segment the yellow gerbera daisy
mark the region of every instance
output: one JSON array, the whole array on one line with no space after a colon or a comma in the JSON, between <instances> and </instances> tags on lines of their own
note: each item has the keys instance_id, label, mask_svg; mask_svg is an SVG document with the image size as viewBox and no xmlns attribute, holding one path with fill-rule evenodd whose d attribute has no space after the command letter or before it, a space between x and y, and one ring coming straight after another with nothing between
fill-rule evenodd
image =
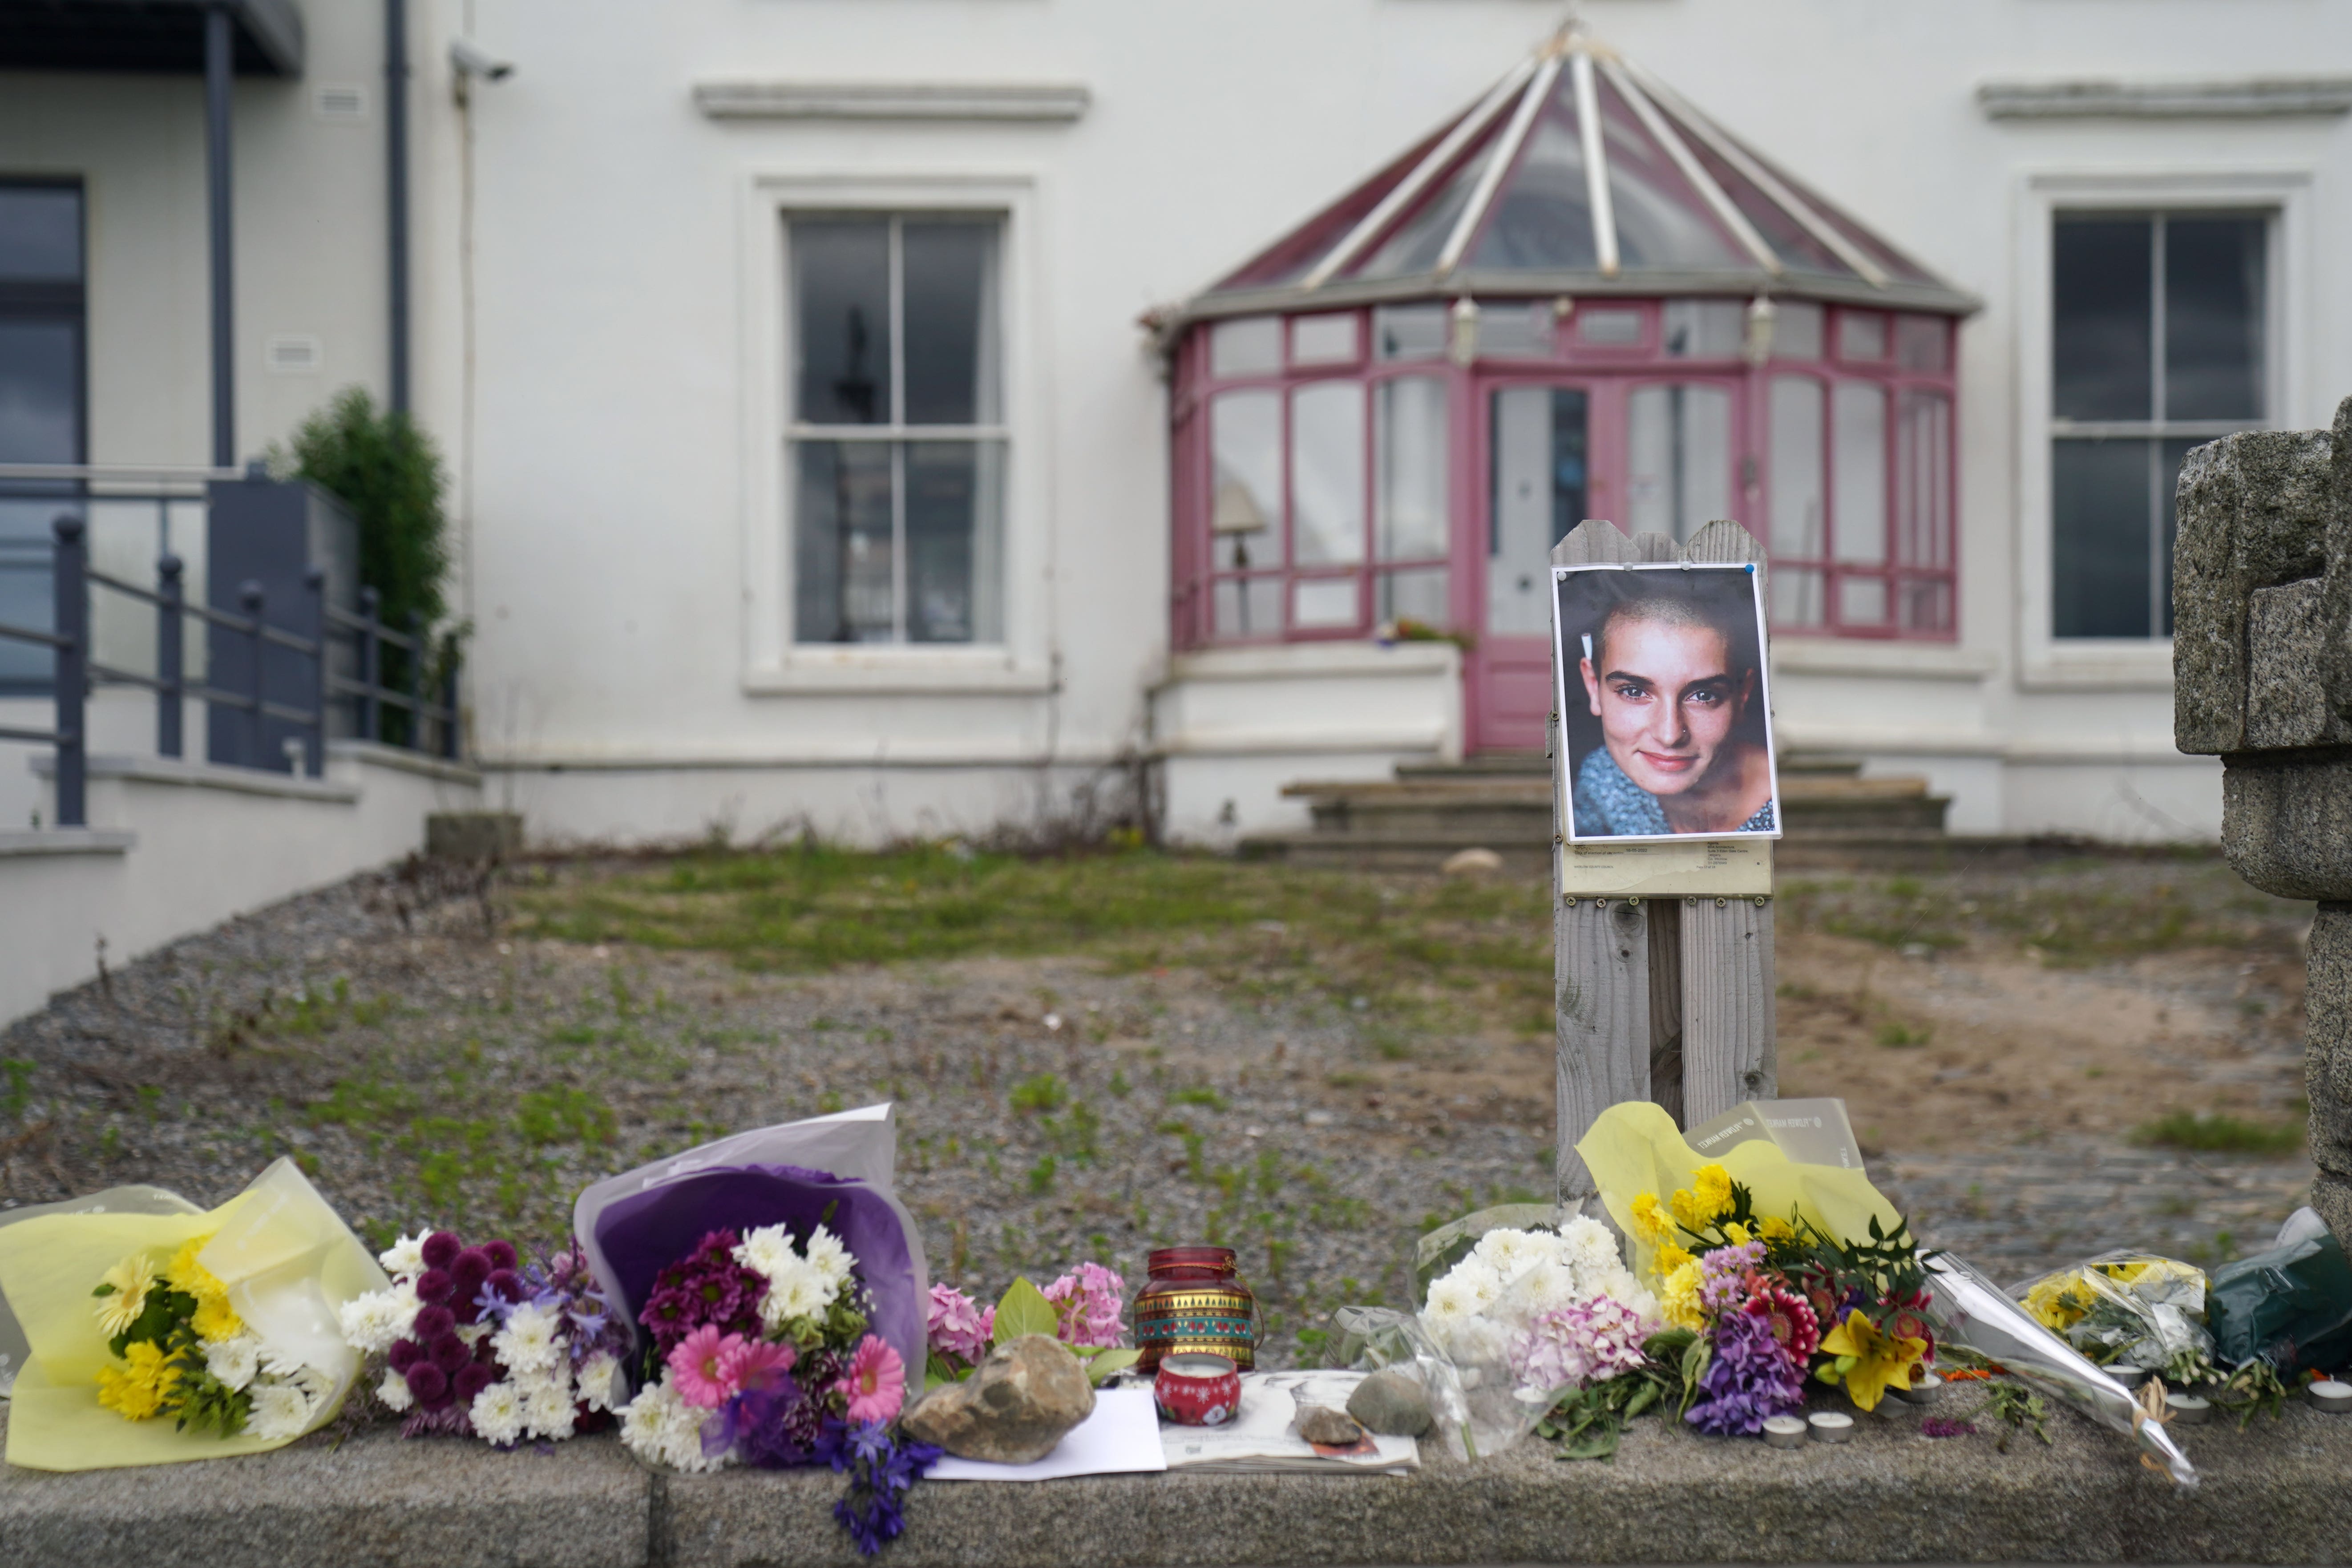
<instances>
[{"instance_id":1,"label":"yellow gerbera daisy","mask_svg":"<svg viewBox=\"0 0 2352 1568\"><path fill-rule=\"evenodd\" d=\"M156 1276L152 1263L145 1253L135 1253L122 1259L101 1277L101 1285L111 1289L97 1298L95 1310L102 1332L110 1339L132 1328L142 1314Z\"/></svg>"}]
</instances>

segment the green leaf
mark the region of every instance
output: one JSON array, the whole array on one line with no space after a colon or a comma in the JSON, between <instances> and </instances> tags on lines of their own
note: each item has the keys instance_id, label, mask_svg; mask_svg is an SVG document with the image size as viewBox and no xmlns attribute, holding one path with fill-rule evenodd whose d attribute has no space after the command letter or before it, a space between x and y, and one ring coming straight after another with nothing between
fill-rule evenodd
<instances>
[{"instance_id":1,"label":"green leaf","mask_svg":"<svg viewBox=\"0 0 2352 1568\"><path fill-rule=\"evenodd\" d=\"M1130 1349L1106 1348L1097 1351L1089 1358L1087 1372L1091 1383L1098 1386L1110 1377L1137 1363L1139 1352ZM1081 1349L1077 1353L1086 1357L1088 1352Z\"/></svg>"},{"instance_id":2,"label":"green leaf","mask_svg":"<svg viewBox=\"0 0 2352 1568\"><path fill-rule=\"evenodd\" d=\"M1025 1279L1016 1279L998 1303L994 1321L992 1343L1003 1344L1027 1334L1055 1335L1059 1321L1054 1308L1035 1285Z\"/></svg>"}]
</instances>

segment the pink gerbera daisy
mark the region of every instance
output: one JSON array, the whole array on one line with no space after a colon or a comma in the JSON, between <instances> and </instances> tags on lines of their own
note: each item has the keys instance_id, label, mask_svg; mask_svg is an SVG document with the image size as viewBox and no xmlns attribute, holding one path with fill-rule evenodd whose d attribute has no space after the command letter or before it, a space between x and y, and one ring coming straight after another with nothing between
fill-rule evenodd
<instances>
[{"instance_id":1,"label":"pink gerbera daisy","mask_svg":"<svg viewBox=\"0 0 2352 1568\"><path fill-rule=\"evenodd\" d=\"M721 1349L717 1363L719 1375L730 1395L751 1390L771 1390L795 1363L798 1353L793 1345L744 1339L729 1344Z\"/></svg>"},{"instance_id":2,"label":"pink gerbera daisy","mask_svg":"<svg viewBox=\"0 0 2352 1568\"><path fill-rule=\"evenodd\" d=\"M732 1391L723 1369L727 1355L739 1352L746 1342L740 1335L722 1335L715 1326L705 1325L691 1331L673 1348L667 1359L677 1394L687 1405L713 1409L722 1404Z\"/></svg>"},{"instance_id":3,"label":"pink gerbera daisy","mask_svg":"<svg viewBox=\"0 0 2352 1568\"><path fill-rule=\"evenodd\" d=\"M868 1333L856 1349L847 1373L835 1386L849 1398L846 1414L851 1423L887 1422L897 1417L905 1398L905 1377L903 1364L896 1351L877 1337Z\"/></svg>"}]
</instances>

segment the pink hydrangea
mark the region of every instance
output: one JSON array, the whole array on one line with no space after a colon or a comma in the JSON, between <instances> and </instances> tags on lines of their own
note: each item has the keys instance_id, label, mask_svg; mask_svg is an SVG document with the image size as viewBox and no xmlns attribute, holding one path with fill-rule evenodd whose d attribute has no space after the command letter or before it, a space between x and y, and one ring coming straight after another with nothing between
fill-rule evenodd
<instances>
[{"instance_id":1,"label":"pink hydrangea","mask_svg":"<svg viewBox=\"0 0 2352 1568\"><path fill-rule=\"evenodd\" d=\"M1042 1291L1045 1299L1055 1306L1057 1317L1056 1337L1069 1345L1083 1347L1116 1347L1122 1342L1123 1278L1102 1265L1090 1262L1079 1265L1076 1271L1058 1279Z\"/></svg>"},{"instance_id":2,"label":"pink hydrangea","mask_svg":"<svg viewBox=\"0 0 2352 1568\"><path fill-rule=\"evenodd\" d=\"M1642 1345L1651 1330L1633 1309L1604 1294L1537 1314L1507 1349L1515 1381L1522 1387L1549 1391L1598 1382L1640 1367L1644 1360Z\"/></svg>"},{"instance_id":3,"label":"pink hydrangea","mask_svg":"<svg viewBox=\"0 0 2352 1568\"><path fill-rule=\"evenodd\" d=\"M877 1336L869 1334L861 1341L844 1376L835 1386L847 1399L846 1415L850 1423L887 1422L896 1418L905 1399L904 1365L895 1350Z\"/></svg>"},{"instance_id":4,"label":"pink hydrangea","mask_svg":"<svg viewBox=\"0 0 2352 1568\"><path fill-rule=\"evenodd\" d=\"M930 1288L928 1321L928 1346L932 1352L975 1365L986 1355L992 1334L995 1308L981 1309L967 1294L943 1284L935 1284Z\"/></svg>"}]
</instances>

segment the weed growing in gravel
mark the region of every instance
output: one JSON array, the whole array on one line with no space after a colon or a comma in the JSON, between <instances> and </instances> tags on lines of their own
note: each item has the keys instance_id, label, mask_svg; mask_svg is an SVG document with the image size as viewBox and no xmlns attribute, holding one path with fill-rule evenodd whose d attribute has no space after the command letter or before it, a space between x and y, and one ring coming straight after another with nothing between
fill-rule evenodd
<instances>
[{"instance_id":1,"label":"weed growing in gravel","mask_svg":"<svg viewBox=\"0 0 2352 1568\"><path fill-rule=\"evenodd\" d=\"M1050 1112L1058 1110L1067 1100L1067 1088L1058 1076L1048 1073L1036 1075L1015 1087L1009 1097L1012 1109L1018 1112Z\"/></svg>"},{"instance_id":2,"label":"weed growing in gravel","mask_svg":"<svg viewBox=\"0 0 2352 1568\"><path fill-rule=\"evenodd\" d=\"M2185 1110L2172 1112L2135 1130L2134 1142L2200 1152L2260 1154L2287 1154L2302 1147L2305 1129L2294 1123L2259 1122L2221 1113L2201 1116Z\"/></svg>"},{"instance_id":3,"label":"weed growing in gravel","mask_svg":"<svg viewBox=\"0 0 2352 1568\"><path fill-rule=\"evenodd\" d=\"M1924 1027L1914 1028L1900 1022L1888 1022L1881 1026L1876 1033L1876 1042L1881 1047L1904 1048L1923 1047L1931 1042L1932 1031Z\"/></svg>"},{"instance_id":4,"label":"weed growing in gravel","mask_svg":"<svg viewBox=\"0 0 2352 1568\"><path fill-rule=\"evenodd\" d=\"M1226 1100L1213 1089L1203 1086L1194 1086L1176 1090L1167 1095L1168 1102L1172 1105L1198 1106L1214 1111L1221 1111L1226 1109Z\"/></svg>"}]
</instances>

